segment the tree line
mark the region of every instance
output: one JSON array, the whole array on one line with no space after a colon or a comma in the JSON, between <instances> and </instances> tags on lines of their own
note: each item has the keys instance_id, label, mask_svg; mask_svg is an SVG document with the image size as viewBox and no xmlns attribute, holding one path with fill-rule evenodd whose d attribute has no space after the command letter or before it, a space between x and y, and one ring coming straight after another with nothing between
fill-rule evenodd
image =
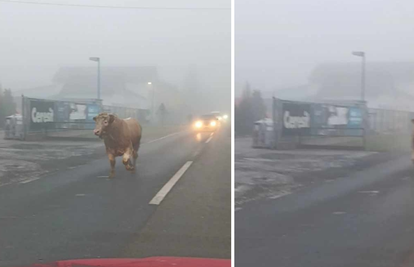
<instances>
[{"instance_id":1,"label":"tree line","mask_svg":"<svg viewBox=\"0 0 414 267\"><path fill-rule=\"evenodd\" d=\"M16 113L16 104L13 97L11 89L4 89L4 91L0 85L0 127L3 127L5 123L5 118Z\"/></svg>"},{"instance_id":2,"label":"tree line","mask_svg":"<svg viewBox=\"0 0 414 267\"><path fill-rule=\"evenodd\" d=\"M235 107L235 129L236 135L247 135L253 133L254 122L262 119L266 117L266 107L262 98L260 90L254 90L252 91L249 83L246 83L245 87L243 90L242 96L240 101Z\"/></svg>"}]
</instances>

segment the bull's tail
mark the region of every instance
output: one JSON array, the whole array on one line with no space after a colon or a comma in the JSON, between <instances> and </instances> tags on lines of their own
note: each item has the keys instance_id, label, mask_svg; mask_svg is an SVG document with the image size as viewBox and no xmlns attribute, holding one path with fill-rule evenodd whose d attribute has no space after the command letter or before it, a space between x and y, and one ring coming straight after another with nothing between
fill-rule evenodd
<instances>
[{"instance_id":1,"label":"bull's tail","mask_svg":"<svg viewBox=\"0 0 414 267\"><path fill-rule=\"evenodd\" d=\"M138 151L140 147L140 145L142 134L142 128L141 124L139 124L140 130L140 134L138 138L137 143L136 151Z\"/></svg>"}]
</instances>

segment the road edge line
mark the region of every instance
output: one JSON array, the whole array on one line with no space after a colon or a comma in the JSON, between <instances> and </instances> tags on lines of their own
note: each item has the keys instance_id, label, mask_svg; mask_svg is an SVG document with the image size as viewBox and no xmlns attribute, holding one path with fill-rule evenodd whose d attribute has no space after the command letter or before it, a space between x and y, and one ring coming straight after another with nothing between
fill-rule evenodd
<instances>
[{"instance_id":1,"label":"road edge line","mask_svg":"<svg viewBox=\"0 0 414 267\"><path fill-rule=\"evenodd\" d=\"M40 177L35 177L37 178L33 178L19 182L19 184L24 184L32 182L40 179Z\"/></svg>"}]
</instances>

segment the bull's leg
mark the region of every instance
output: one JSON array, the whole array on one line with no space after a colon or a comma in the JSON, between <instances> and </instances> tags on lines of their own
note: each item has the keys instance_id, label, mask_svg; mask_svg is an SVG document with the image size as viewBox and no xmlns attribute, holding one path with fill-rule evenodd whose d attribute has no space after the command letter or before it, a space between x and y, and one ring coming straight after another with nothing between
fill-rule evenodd
<instances>
[{"instance_id":1,"label":"bull's leg","mask_svg":"<svg viewBox=\"0 0 414 267\"><path fill-rule=\"evenodd\" d=\"M115 174L115 162L116 164L115 156L109 153L108 156L110 163L111 168L109 176L109 178L113 178Z\"/></svg>"},{"instance_id":2,"label":"bull's leg","mask_svg":"<svg viewBox=\"0 0 414 267\"><path fill-rule=\"evenodd\" d=\"M132 160L133 154L133 150L130 148L129 147L125 153L124 152L123 159L123 163L125 166L126 170L131 171L133 170Z\"/></svg>"},{"instance_id":3,"label":"bull's leg","mask_svg":"<svg viewBox=\"0 0 414 267\"><path fill-rule=\"evenodd\" d=\"M139 151L141 136L138 140L138 141L133 147L133 159L132 172L135 173L136 163L138 156L138 149Z\"/></svg>"},{"instance_id":4,"label":"bull's leg","mask_svg":"<svg viewBox=\"0 0 414 267\"><path fill-rule=\"evenodd\" d=\"M135 173L136 166L136 162L138 157L138 155L137 151L133 150L133 161L132 172Z\"/></svg>"},{"instance_id":5,"label":"bull's leg","mask_svg":"<svg viewBox=\"0 0 414 267\"><path fill-rule=\"evenodd\" d=\"M122 161L128 171L128 167L130 164L130 155L128 153L124 153Z\"/></svg>"}]
</instances>

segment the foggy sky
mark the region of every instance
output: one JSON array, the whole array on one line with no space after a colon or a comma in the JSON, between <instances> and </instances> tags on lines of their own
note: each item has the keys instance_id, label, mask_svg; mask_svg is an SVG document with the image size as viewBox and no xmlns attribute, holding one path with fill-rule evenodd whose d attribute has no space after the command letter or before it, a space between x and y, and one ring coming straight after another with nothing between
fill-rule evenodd
<instances>
[{"instance_id":1,"label":"foggy sky","mask_svg":"<svg viewBox=\"0 0 414 267\"><path fill-rule=\"evenodd\" d=\"M250 81L253 87L266 90L306 84L310 73L317 64L325 62L360 62L360 58L351 55L352 51L361 50L366 52L367 64L371 61L414 61L414 1L410 0L391 1L387 0L293 0L275 1L269 0L257 2L245 0L235 0L235 18L236 28L235 39L236 47L235 52L236 94L239 94L246 81Z\"/></svg>"},{"instance_id":2,"label":"foggy sky","mask_svg":"<svg viewBox=\"0 0 414 267\"><path fill-rule=\"evenodd\" d=\"M187 11L103 9L68 7L58 7L0 2L0 82L4 87L16 90L50 84L53 76L59 67L68 66L93 66L97 64L87 59L92 56L101 57L102 65L123 66L155 65L165 70L168 81L180 82L183 77L178 77L173 71L169 74L168 69L175 70L182 68L185 72L190 64L196 64L200 72L201 80L205 74L210 84L204 83L204 87L219 93L226 89L230 96L230 79L231 23L230 10L208 11ZM121 6L180 7L211 7L230 8L230 0L201 0L197 1L183 0L131 1L99 0L48 0L36 1L41 2Z\"/></svg>"}]
</instances>

